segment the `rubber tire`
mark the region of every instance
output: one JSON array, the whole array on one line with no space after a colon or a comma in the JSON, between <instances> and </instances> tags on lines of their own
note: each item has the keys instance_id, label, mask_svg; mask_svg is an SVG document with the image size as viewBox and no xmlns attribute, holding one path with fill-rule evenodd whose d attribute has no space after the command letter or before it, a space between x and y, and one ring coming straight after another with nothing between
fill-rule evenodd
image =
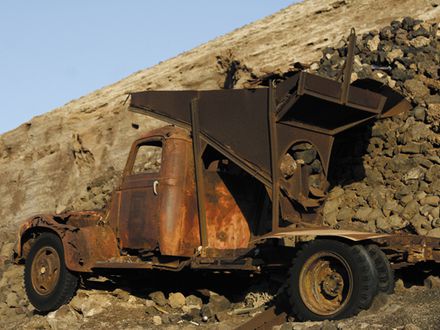
<instances>
[{"instance_id":1,"label":"rubber tire","mask_svg":"<svg viewBox=\"0 0 440 330\"><path fill-rule=\"evenodd\" d=\"M68 270L65 265L64 250L61 240L57 235L50 233L42 233L31 247L29 254L25 261L24 280L25 290L29 300L36 309L41 312L47 312L56 310L61 306L69 302L75 294L78 287L78 281L79 277ZM43 296L38 293L33 287L31 277L32 264L37 253L40 249L49 246L53 248L59 254L61 266L59 280L53 292Z\"/></svg>"},{"instance_id":2,"label":"rubber tire","mask_svg":"<svg viewBox=\"0 0 440 330\"><path fill-rule=\"evenodd\" d=\"M359 245L351 246L339 241L327 239L318 239L303 245L298 251L296 256L293 261L293 265L290 270L287 287L287 292L293 316L298 320L303 321L321 321L326 319L331 320L343 319L354 315L362 310L370 307L373 299L376 295L378 291L378 276L375 265L369 254L363 246ZM319 315L310 310L304 303L300 295L299 288L299 282L301 270L308 259L317 253L324 251L332 252L338 255L346 261L352 271L353 279L353 284L352 294L344 308L331 315Z\"/></svg>"},{"instance_id":3,"label":"rubber tire","mask_svg":"<svg viewBox=\"0 0 440 330\"><path fill-rule=\"evenodd\" d=\"M385 254L378 246L374 244L366 245L366 249L375 264L378 275L378 287L379 291L385 293L390 294L394 292L395 285L394 272Z\"/></svg>"}]
</instances>

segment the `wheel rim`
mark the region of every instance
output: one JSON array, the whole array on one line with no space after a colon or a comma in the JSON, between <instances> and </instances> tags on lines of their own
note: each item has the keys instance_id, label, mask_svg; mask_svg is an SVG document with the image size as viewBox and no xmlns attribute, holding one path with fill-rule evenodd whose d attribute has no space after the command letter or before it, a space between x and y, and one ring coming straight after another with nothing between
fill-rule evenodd
<instances>
[{"instance_id":1,"label":"wheel rim","mask_svg":"<svg viewBox=\"0 0 440 330\"><path fill-rule=\"evenodd\" d=\"M344 258L334 253L325 251L317 253L310 257L304 265L301 271L299 281L299 289L301 298L306 307L314 313L323 316L327 316L335 314L342 310L347 304L350 299L352 292L353 275L350 267Z\"/></svg>"},{"instance_id":2,"label":"wheel rim","mask_svg":"<svg viewBox=\"0 0 440 330\"><path fill-rule=\"evenodd\" d=\"M60 267L61 263L60 258L57 252L54 248L50 247L42 247L36 254L32 264L31 278L33 287L36 292L40 295L46 295L50 294L54 290L57 285L59 279L60 273Z\"/></svg>"}]
</instances>

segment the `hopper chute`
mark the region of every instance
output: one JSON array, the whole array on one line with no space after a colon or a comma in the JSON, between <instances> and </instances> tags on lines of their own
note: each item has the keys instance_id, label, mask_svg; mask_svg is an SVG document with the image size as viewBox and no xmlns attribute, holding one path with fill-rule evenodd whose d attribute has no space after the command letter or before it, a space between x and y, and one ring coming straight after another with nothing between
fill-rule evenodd
<instances>
[{"instance_id":1,"label":"hopper chute","mask_svg":"<svg viewBox=\"0 0 440 330\"><path fill-rule=\"evenodd\" d=\"M323 175L327 177L333 144L336 135L344 131L379 118L392 116L409 109L410 105L401 95L378 82L370 80L360 80L350 84L355 42L354 30L352 31L347 58L341 82L304 72L298 72L276 85L270 81L269 86L250 89L206 90L202 91L146 91L131 94L130 110L139 113L151 116L192 131L194 144L200 144L196 140L203 142L215 149L265 185L272 194L272 204L279 205L281 191L281 198L287 199L294 205L300 204L305 210L320 206L326 195L327 186L316 188L309 186L307 166L300 166L292 177L287 179L281 175L280 170L282 159L293 145L306 142L315 148L322 166ZM274 226L279 216L279 208L272 207L272 217ZM197 148L193 148L196 159L201 157Z\"/></svg>"}]
</instances>

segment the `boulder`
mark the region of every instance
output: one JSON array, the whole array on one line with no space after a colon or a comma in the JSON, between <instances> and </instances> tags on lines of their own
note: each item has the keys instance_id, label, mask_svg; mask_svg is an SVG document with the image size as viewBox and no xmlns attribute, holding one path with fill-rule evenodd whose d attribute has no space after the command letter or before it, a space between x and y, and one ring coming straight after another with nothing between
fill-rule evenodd
<instances>
[{"instance_id":1,"label":"boulder","mask_svg":"<svg viewBox=\"0 0 440 330\"><path fill-rule=\"evenodd\" d=\"M429 231L428 231L426 235L432 237L440 238L440 228L435 228L433 229Z\"/></svg>"},{"instance_id":2,"label":"boulder","mask_svg":"<svg viewBox=\"0 0 440 330\"><path fill-rule=\"evenodd\" d=\"M424 286L429 289L434 289L432 288L440 289L440 277L431 275L425 279L424 282Z\"/></svg>"},{"instance_id":3,"label":"boulder","mask_svg":"<svg viewBox=\"0 0 440 330\"><path fill-rule=\"evenodd\" d=\"M80 315L72 308L68 305L62 306L56 311L49 313L46 318L51 328L55 330L73 330L80 329L82 321L81 315Z\"/></svg>"},{"instance_id":4,"label":"boulder","mask_svg":"<svg viewBox=\"0 0 440 330\"><path fill-rule=\"evenodd\" d=\"M420 200L420 204L423 206L424 205L429 205L435 207L439 206L440 198L439 196L435 195L430 195L432 196L428 196Z\"/></svg>"},{"instance_id":5,"label":"boulder","mask_svg":"<svg viewBox=\"0 0 440 330\"><path fill-rule=\"evenodd\" d=\"M387 233L390 233L394 231L399 230L407 226L409 222L404 220L399 216L395 214L389 217L390 218L380 217L376 219L376 224L377 228Z\"/></svg>"},{"instance_id":6,"label":"boulder","mask_svg":"<svg viewBox=\"0 0 440 330\"><path fill-rule=\"evenodd\" d=\"M430 44L430 39L426 37L422 36L419 36L409 41L410 45L416 48L420 48L429 46Z\"/></svg>"},{"instance_id":7,"label":"boulder","mask_svg":"<svg viewBox=\"0 0 440 330\"><path fill-rule=\"evenodd\" d=\"M9 292L6 297L6 302L7 306L11 307L15 307L19 306L19 298L15 292Z\"/></svg>"},{"instance_id":8,"label":"boulder","mask_svg":"<svg viewBox=\"0 0 440 330\"><path fill-rule=\"evenodd\" d=\"M162 320L161 316L157 315L156 315L154 316L153 316L152 320L154 325L157 326L162 325Z\"/></svg>"},{"instance_id":9,"label":"boulder","mask_svg":"<svg viewBox=\"0 0 440 330\"><path fill-rule=\"evenodd\" d=\"M353 220L356 220L362 222L367 223L369 219L369 215L373 212L373 209L369 207L362 207L358 209L353 217Z\"/></svg>"},{"instance_id":10,"label":"boulder","mask_svg":"<svg viewBox=\"0 0 440 330\"><path fill-rule=\"evenodd\" d=\"M130 293L126 291L119 288L117 288L111 293L115 296L121 300L125 301L125 302L129 301L130 295Z\"/></svg>"},{"instance_id":11,"label":"boulder","mask_svg":"<svg viewBox=\"0 0 440 330\"><path fill-rule=\"evenodd\" d=\"M203 303L202 299L194 295L190 295L185 298L185 302L186 306L187 306L191 308L196 308L201 309L202 305L203 307Z\"/></svg>"},{"instance_id":12,"label":"boulder","mask_svg":"<svg viewBox=\"0 0 440 330\"><path fill-rule=\"evenodd\" d=\"M380 44L380 38L378 34L371 39L367 41L367 45L368 49L372 52L374 52L378 50L379 42Z\"/></svg>"},{"instance_id":13,"label":"boulder","mask_svg":"<svg viewBox=\"0 0 440 330\"><path fill-rule=\"evenodd\" d=\"M305 164L310 164L316 159L317 155L317 153L315 149L309 149L307 150L294 152L294 156L295 160L303 160Z\"/></svg>"},{"instance_id":14,"label":"boulder","mask_svg":"<svg viewBox=\"0 0 440 330\"><path fill-rule=\"evenodd\" d=\"M414 200L413 200L407 204L403 210L401 214L404 219L409 220L413 218L419 211L419 204Z\"/></svg>"},{"instance_id":15,"label":"boulder","mask_svg":"<svg viewBox=\"0 0 440 330\"><path fill-rule=\"evenodd\" d=\"M98 314L103 313L106 309L112 305L112 296L107 294L94 293L88 296L82 295L71 307L75 306L75 310L79 310L83 315L85 317L92 317Z\"/></svg>"},{"instance_id":16,"label":"boulder","mask_svg":"<svg viewBox=\"0 0 440 330\"><path fill-rule=\"evenodd\" d=\"M413 112L414 118L419 121L425 121L426 115L426 109L422 107L418 106L419 107L414 108L412 112Z\"/></svg>"},{"instance_id":17,"label":"boulder","mask_svg":"<svg viewBox=\"0 0 440 330\"><path fill-rule=\"evenodd\" d=\"M405 88L412 97L421 99L429 95L430 94L429 89L423 82L417 79L411 79L406 81L405 80L404 86Z\"/></svg>"},{"instance_id":18,"label":"boulder","mask_svg":"<svg viewBox=\"0 0 440 330\"><path fill-rule=\"evenodd\" d=\"M231 304L229 300L225 297L221 295L215 294L214 294L210 296L210 298L208 304L204 305L202 308L201 312L202 316L206 316L210 318L216 315L215 314L226 311L231 308Z\"/></svg>"},{"instance_id":19,"label":"boulder","mask_svg":"<svg viewBox=\"0 0 440 330\"><path fill-rule=\"evenodd\" d=\"M163 292L161 291L156 291L149 294L148 297L158 305L161 306L165 306L168 302Z\"/></svg>"},{"instance_id":20,"label":"boulder","mask_svg":"<svg viewBox=\"0 0 440 330\"><path fill-rule=\"evenodd\" d=\"M346 222L351 221L355 213L355 212L352 208L348 207L343 207L337 214L337 218L336 216L337 221L341 221Z\"/></svg>"},{"instance_id":21,"label":"boulder","mask_svg":"<svg viewBox=\"0 0 440 330\"><path fill-rule=\"evenodd\" d=\"M168 302L171 307L177 309L181 308L185 305L186 301L185 297L182 293L178 292L176 293L170 293L168 298Z\"/></svg>"},{"instance_id":22,"label":"boulder","mask_svg":"<svg viewBox=\"0 0 440 330\"><path fill-rule=\"evenodd\" d=\"M395 60L403 57L404 55L403 51L399 48L397 48L387 53L387 61L388 59L389 63L393 63L394 61Z\"/></svg>"}]
</instances>

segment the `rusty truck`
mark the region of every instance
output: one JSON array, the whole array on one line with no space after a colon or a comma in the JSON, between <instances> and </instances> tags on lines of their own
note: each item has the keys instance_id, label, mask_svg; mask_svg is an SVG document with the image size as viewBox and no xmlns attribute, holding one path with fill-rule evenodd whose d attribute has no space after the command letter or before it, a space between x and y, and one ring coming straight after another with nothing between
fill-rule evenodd
<instances>
[{"instance_id":1,"label":"rusty truck","mask_svg":"<svg viewBox=\"0 0 440 330\"><path fill-rule=\"evenodd\" d=\"M354 52L354 34L352 34L345 67L339 81L300 71L283 80L258 88L199 91L144 91L131 94L129 110L163 120L171 125L148 132L133 142L120 182L105 210L36 215L25 221L20 228L14 254L15 262L24 264L25 287L29 300L41 312L53 311L69 301L75 294L80 276L106 270L131 269L177 271L187 268L199 270L264 272L280 266L288 272L286 287L291 313L299 320L341 319L368 308L378 291L391 292L394 286L393 269L425 261L440 261L440 239L406 234L389 234L333 229L323 225L323 217L320 212L329 188L328 175L332 162L334 141L341 133L379 119L392 116L408 110L410 105L404 98L387 87L367 81L350 82Z\"/></svg>"}]
</instances>

